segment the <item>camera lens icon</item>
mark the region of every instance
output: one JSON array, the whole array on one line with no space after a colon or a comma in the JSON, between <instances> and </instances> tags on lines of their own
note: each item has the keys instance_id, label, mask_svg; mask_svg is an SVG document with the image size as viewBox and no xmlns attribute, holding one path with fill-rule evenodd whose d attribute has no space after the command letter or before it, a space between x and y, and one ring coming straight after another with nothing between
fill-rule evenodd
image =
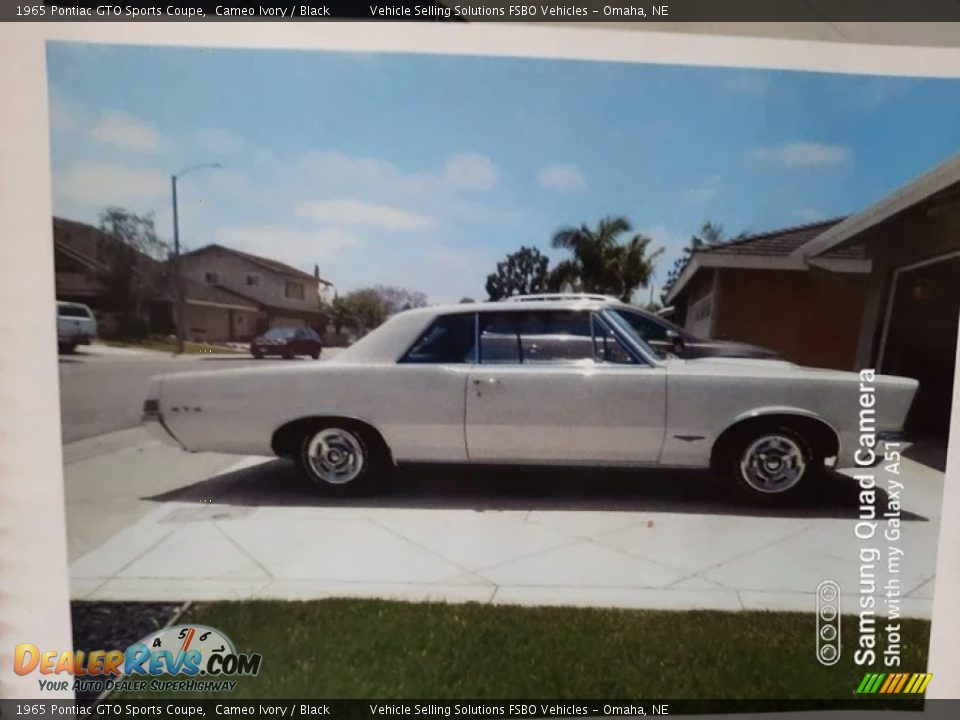
<instances>
[{"instance_id":1,"label":"camera lens icon","mask_svg":"<svg viewBox=\"0 0 960 720\"><path fill-rule=\"evenodd\" d=\"M836 663L839 657L839 652L835 646L831 645L826 645L821 648L819 654L819 658L822 664L827 665L831 665Z\"/></svg>"},{"instance_id":2,"label":"camera lens icon","mask_svg":"<svg viewBox=\"0 0 960 720\"><path fill-rule=\"evenodd\" d=\"M841 601L839 585L835 581L825 580L818 585L816 593L816 653L818 661L822 664L828 666L835 664L839 660L841 652L840 630L841 616Z\"/></svg>"}]
</instances>

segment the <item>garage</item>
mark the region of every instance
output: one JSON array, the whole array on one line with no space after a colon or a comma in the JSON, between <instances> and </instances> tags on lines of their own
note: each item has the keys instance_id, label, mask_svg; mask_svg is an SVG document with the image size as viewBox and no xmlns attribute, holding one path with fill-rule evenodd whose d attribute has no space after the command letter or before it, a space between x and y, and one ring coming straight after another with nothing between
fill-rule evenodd
<instances>
[{"instance_id":1,"label":"garage","mask_svg":"<svg viewBox=\"0 0 960 720\"><path fill-rule=\"evenodd\" d=\"M907 421L909 430L922 435L946 438L949 427L960 303L960 251L901 268L894 273L886 322L880 345L878 365L882 372L912 377L920 380L920 388Z\"/></svg>"},{"instance_id":2,"label":"garage","mask_svg":"<svg viewBox=\"0 0 960 720\"><path fill-rule=\"evenodd\" d=\"M905 429L918 440L929 440L944 448L949 433L960 310L960 155L955 155L860 213L848 217L802 247L801 253L810 264L830 252L862 242L872 264L856 350L855 367L876 367L882 372L912 377L921 383Z\"/></svg>"}]
</instances>

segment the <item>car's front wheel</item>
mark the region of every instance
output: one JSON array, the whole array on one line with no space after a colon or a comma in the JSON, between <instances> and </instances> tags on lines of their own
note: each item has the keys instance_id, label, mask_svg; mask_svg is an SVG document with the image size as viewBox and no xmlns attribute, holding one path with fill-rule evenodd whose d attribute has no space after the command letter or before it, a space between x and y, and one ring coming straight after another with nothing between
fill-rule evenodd
<instances>
[{"instance_id":1,"label":"car's front wheel","mask_svg":"<svg viewBox=\"0 0 960 720\"><path fill-rule=\"evenodd\" d=\"M302 435L297 455L297 465L302 475L316 488L325 493L335 495L348 495L369 494L375 490L380 476L388 468L387 454L376 434L356 424L345 422L337 422L313 427Z\"/></svg>"},{"instance_id":2,"label":"car's front wheel","mask_svg":"<svg viewBox=\"0 0 960 720\"><path fill-rule=\"evenodd\" d=\"M808 437L797 429L785 425L754 429L738 433L728 441L727 446L722 454L719 470L732 480L736 494L749 501L770 504L796 499L806 494L823 474L823 458Z\"/></svg>"}]
</instances>

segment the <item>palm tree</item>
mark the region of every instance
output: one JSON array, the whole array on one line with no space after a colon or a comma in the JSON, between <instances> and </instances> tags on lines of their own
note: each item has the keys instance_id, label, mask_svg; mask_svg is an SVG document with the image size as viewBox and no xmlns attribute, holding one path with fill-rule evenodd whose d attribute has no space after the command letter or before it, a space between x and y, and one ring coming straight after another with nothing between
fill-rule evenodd
<instances>
[{"instance_id":1,"label":"palm tree","mask_svg":"<svg viewBox=\"0 0 960 720\"><path fill-rule=\"evenodd\" d=\"M579 228L571 227L562 228L553 235L552 247L568 250L573 257L558 263L551 275L551 287L556 291L566 286L578 291L615 295L627 302L638 287L648 285L652 276L656 260L664 250L661 248L647 256L650 238L638 233L624 243L619 242L620 235L631 231L631 225L625 217L604 217L595 230L583 223Z\"/></svg>"}]
</instances>

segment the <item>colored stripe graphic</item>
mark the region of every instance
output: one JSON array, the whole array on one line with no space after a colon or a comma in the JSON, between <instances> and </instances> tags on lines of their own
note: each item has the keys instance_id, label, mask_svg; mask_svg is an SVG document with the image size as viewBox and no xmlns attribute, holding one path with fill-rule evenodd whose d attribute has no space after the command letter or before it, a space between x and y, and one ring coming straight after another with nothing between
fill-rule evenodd
<instances>
[{"instance_id":1,"label":"colored stripe graphic","mask_svg":"<svg viewBox=\"0 0 960 720\"><path fill-rule=\"evenodd\" d=\"M897 677L897 674L890 674L885 681L878 692L882 693L887 693L891 687Z\"/></svg>"},{"instance_id":2,"label":"colored stripe graphic","mask_svg":"<svg viewBox=\"0 0 960 720\"><path fill-rule=\"evenodd\" d=\"M866 673L862 679L856 690L856 694L919 694L924 692L932 677L931 673Z\"/></svg>"}]
</instances>

